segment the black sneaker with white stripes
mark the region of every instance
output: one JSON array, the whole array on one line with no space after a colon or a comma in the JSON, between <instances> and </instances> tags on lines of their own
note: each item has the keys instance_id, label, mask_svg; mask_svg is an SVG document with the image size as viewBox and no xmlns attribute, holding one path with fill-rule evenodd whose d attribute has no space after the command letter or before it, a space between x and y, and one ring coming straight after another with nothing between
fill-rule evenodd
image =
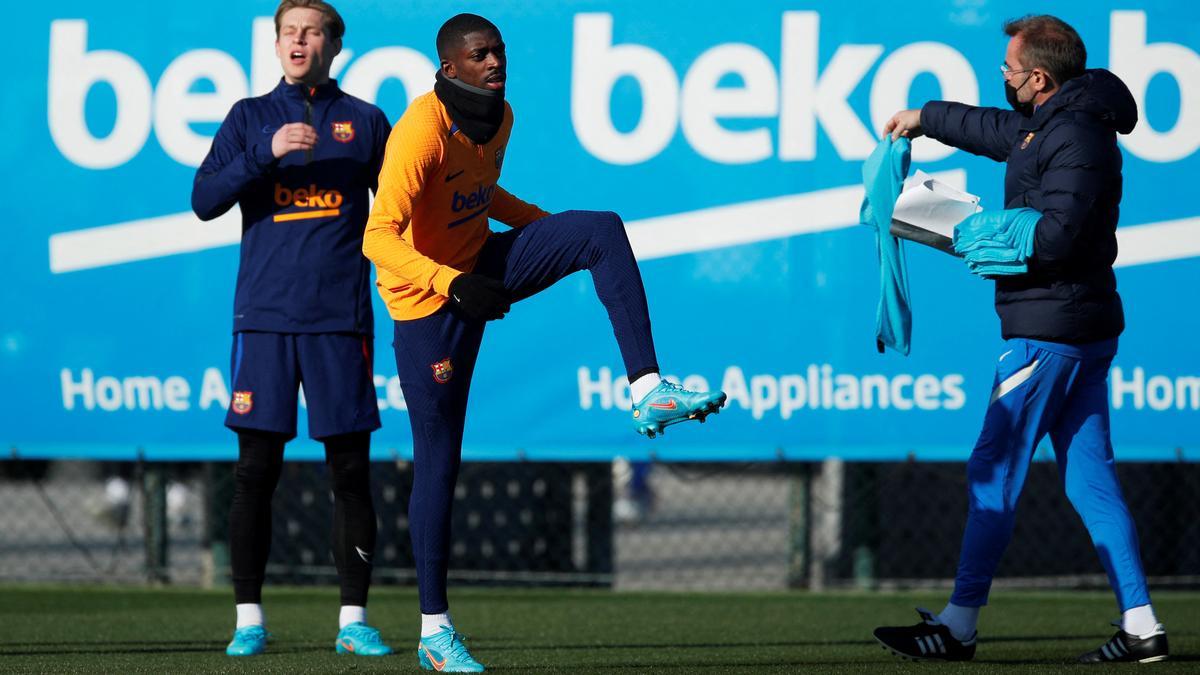
<instances>
[{"instance_id":1,"label":"black sneaker with white stripes","mask_svg":"<svg viewBox=\"0 0 1200 675\"><path fill-rule=\"evenodd\" d=\"M1149 663L1167 660L1169 655L1168 642L1164 626L1160 622L1149 635L1138 637L1119 628L1115 635L1098 649L1081 655L1078 660L1081 663L1095 663L1128 662ZM1113 621L1114 625L1120 626L1120 621Z\"/></svg>"},{"instance_id":2,"label":"black sneaker with white stripes","mask_svg":"<svg viewBox=\"0 0 1200 675\"><path fill-rule=\"evenodd\" d=\"M922 617L922 622L912 626L902 627L882 627L875 629L874 636L884 649L901 658L917 661L967 661L973 658L976 648L976 638L974 634L968 641L959 641L953 637L948 627L938 621L934 614L923 608L917 608L917 612Z\"/></svg>"}]
</instances>

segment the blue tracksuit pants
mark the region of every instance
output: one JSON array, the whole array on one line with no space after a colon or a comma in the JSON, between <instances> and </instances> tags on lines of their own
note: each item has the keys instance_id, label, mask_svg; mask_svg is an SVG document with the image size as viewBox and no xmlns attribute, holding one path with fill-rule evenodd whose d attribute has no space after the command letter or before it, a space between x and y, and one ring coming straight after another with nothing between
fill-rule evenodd
<instances>
[{"instance_id":1,"label":"blue tracksuit pants","mask_svg":"<svg viewBox=\"0 0 1200 675\"><path fill-rule=\"evenodd\" d=\"M455 485L459 468L469 389L485 326L465 317L449 305L423 319L395 322L395 349L398 373L412 425L414 456L414 483L409 508L409 524L415 558L420 607L423 614L440 614L448 609L446 586L451 544L451 515ZM575 271L589 270L598 296L607 311L630 379L658 370L644 288L622 221L615 213L570 211L542 218L520 229L491 235L473 271L502 281L515 300L527 298ZM553 339L570 334L572 327L564 327ZM506 393L495 393L507 405Z\"/></svg>"},{"instance_id":2,"label":"blue tracksuit pants","mask_svg":"<svg viewBox=\"0 0 1200 675\"><path fill-rule=\"evenodd\" d=\"M1118 483L1110 435L1107 376L1118 345L1116 339L1082 345L1072 345L1011 338L997 366L995 382L982 431L968 463L969 512L951 603L973 608L987 604L989 589L1000 559L1012 535L1016 508L1034 451L1045 436L1050 435L1065 493L1086 525L1122 611L1150 602L1135 528Z\"/></svg>"}]
</instances>

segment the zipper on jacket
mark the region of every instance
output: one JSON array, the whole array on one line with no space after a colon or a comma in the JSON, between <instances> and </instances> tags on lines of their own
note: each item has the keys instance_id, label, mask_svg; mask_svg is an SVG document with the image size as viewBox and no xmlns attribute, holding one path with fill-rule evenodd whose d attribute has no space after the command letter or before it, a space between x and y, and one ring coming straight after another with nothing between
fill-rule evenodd
<instances>
[{"instance_id":1,"label":"zipper on jacket","mask_svg":"<svg viewBox=\"0 0 1200 675\"><path fill-rule=\"evenodd\" d=\"M311 97L315 90L306 88L304 100L304 123L312 128L313 125L313 109ZM305 151L305 165L309 164L313 161L314 155L314 150L310 148Z\"/></svg>"}]
</instances>

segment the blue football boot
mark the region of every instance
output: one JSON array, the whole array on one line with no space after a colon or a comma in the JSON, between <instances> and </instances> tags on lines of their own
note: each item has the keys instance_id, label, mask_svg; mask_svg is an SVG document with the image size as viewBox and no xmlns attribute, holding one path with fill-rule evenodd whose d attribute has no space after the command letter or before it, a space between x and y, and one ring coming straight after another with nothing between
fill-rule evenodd
<instances>
[{"instance_id":1,"label":"blue football boot","mask_svg":"<svg viewBox=\"0 0 1200 675\"><path fill-rule=\"evenodd\" d=\"M353 654L361 656L383 656L391 654L393 650L383 642L378 630L362 622L355 622L347 625L340 630L335 642L336 652L340 654Z\"/></svg>"},{"instance_id":2,"label":"blue football boot","mask_svg":"<svg viewBox=\"0 0 1200 675\"><path fill-rule=\"evenodd\" d=\"M696 392L685 389L679 385L664 379L644 398L634 406L632 414L636 431L651 438L664 432L665 427L693 419L703 423L707 415L719 412L727 398L725 392Z\"/></svg>"},{"instance_id":3,"label":"blue football boot","mask_svg":"<svg viewBox=\"0 0 1200 675\"><path fill-rule=\"evenodd\" d=\"M432 636L421 638L418 647L418 657L420 665L423 669L441 672L483 672L486 668L474 659L465 646L463 635L457 633L452 627L442 625L442 630Z\"/></svg>"},{"instance_id":4,"label":"blue football boot","mask_svg":"<svg viewBox=\"0 0 1200 675\"><path fill-rule=\"evenodd\" d=\"M262 625L252 625L236 629L231 640L226 649L226 655L231 656L251 656L265 653L268 634Z\"/></svg>"}]
</instances>

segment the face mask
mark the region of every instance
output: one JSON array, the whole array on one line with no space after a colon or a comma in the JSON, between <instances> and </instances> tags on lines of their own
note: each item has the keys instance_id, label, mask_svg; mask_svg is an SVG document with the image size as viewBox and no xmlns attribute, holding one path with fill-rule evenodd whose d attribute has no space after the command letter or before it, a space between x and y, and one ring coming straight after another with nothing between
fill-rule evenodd
<instances>
[{"instance_id":1,"label":"face mask","mask_svg":"<svg viewBox=\"0 0 1200 675\"><path fill-rule=\"evenodd\" d=\"M1013 110L1027 117L1031 116L1033 112L1033 104L1032 100L1028 102L1021 102L1018 97L1018 90L1026 84L1033 73L1029 73L1019 87L1014 87L1007 81L1004 82L1006 100Z\"/></svg>"}]
</instances>

